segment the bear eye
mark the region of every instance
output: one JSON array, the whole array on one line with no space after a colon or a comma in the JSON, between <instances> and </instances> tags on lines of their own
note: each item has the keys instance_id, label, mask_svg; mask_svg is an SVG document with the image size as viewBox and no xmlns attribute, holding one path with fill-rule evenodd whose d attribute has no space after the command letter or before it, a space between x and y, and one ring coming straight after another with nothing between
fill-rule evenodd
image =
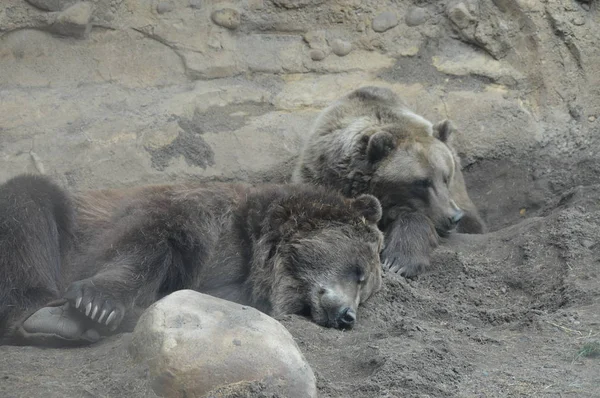
<instances>
[{"instance_id":1,"label":"bear eye","mask_svg":"<svg viewBox=\"0 0 600 398\"><path fill-rule=\"evenodd\" d=\"M413 185L418 188L425 189L430 188L433 184L431 179L420 179L413 182Z\"/></svg>"},{"instance_id":2,"label":"bear eye","mask_svg":"<svg viewBox=\"0 0 600 398\"><path fill-rule=\"evenodd\" d=\"M362 268L357 266L355 272L356 281L360 284L364 282L366 278L365 273L362 269Z\"/></svg>"}]
</instances>

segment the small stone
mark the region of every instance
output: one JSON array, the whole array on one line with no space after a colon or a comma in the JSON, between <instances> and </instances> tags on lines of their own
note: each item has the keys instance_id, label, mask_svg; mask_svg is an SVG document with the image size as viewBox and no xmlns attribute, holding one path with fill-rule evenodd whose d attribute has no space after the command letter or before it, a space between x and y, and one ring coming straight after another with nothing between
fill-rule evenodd
<instances>
[{"instance_id":1,"label":"small stone","mask_svg":"<svg viewBox=\"0 0 600 398\"><path fill-rule=\"evenodd\" d=\"M469 24L476 19L473 17L465 4L461 2L455 5L448 10L448 16L451 21L457 26L462 29L468 28Z\"/></svg>"},{"instance_id":2,"label":"small stone","mask_svg":"<svg viewBox=\"0 0 600 398\"><path fill-rule=\"evenodd\" d=\"M319 49L323 48L327 46L327 42L324 35L322 31L307 31L303 36L304 41L306 41L311 49Z\"/></svg>"},{"instance_id":3,"label":"small stone","mask_svg":"<svg viewBox=\"0 0 600 398\"><path fill-rule=\"evenodd\" d=\"M217 25L224 27L231 30L234 30L238 28L241 22L241 17L240 13L236 10L229 8L225 8L223 9L217 10L212 13L211 16L212 21Z\"/></svg>"},{"instance_id":4,"label":"small stone","mask_svg":"<svg viewBox=\"0 0 600 398\"><path fill-rule=\"evenodd\" d=\"M583 239L581 243L584 247L588 249L595 245L595 242L587 239Z\"/></svg>"},{"instance_id":5,"label":"small stone","mask_svg":"<svg viewBox=\"0 0 600 398\"><path fill-rule=\"evenodd\" d=\"M399 21L395 13L389 11L385 11L376 16L372 21L372 27L374 31L379 33L384 32L398 25Z\"/></svg>"},{"instance_id":6,"label":"small stone","mask_svg":"<svg viewBox=\"0 0 600 398\"><path fill-rule=\"evenodd\" d=\"M335 39L331 44L331 48L333 53L341 57L346 55L350 53L352 50L352 45L350 42L339 39Z\"/></svg>"},{"instance_id":7,"label":"small stone","mask_svg":"<svg viewBox=\"0 0 600 398\"><path fill-rule=\"evenodd\" d=\"M592 115L593 116L589 116L588 119L589 122L594 122L596 119L596 117Z\"/></svg>"},{"instance_id":8,"label":"small stone","mask_svg":"<svg viewBox=\"0 0 600 398\"><path fill-rule=\"evenodd\" d=\"M47 11L61 11L65 9L78 1L79 0L25 0L30 4L42 10Z\"/></svg>"},{"instance_id":9,"label":"small stone","mask_svg":"<svg viewBox=\"0 0 600 398\"><path fill-rule=\"evenodd\" d=\"M585 24L585 19L579 16L575 17L570 21L575 25L578 26L581 26Z\"/></svg>"},{"instance_id":10,"label":"small stone","mask_svg":"<svg viewBox=\"0 0 600 398\"><path fill-rule=\"evenodd\" d=\"M190 0L189 6L192 8L197 9L198 9L202 8L202 4L203 0Z\"/></svg>"},{"instance_id":11,"label":"small stone","mask_svg":"<svg viewBox=\"0 0 600 398\"><path fill-rule=\"evenodd\" d=\"M215 50L220 50L223 48L221 42L215 37L209 37L207 43L209 47Z\"/></svg>"},{"instance_id":12,"label":"small stone","mask_svg":"<svg viewBox=\"0 0 600 398\"><path fill-rule=\"evenodd\" d=\"M162 1L158 3L156 7L156 11L160 14L168 13L174 9L174 7L171 3L164 1Z\"/></svg>"},{"instance_id":13,"label":"small stone","mask_svg":"<svg viewBox=\"0 0 600 398\"><path fill-rule=\"evenodd\" d=\"M93 8L91 3L87 2L81 2L71 6L59 14L52 26L52 30L60 35L69 36L80 38L85 38L91 30L91 20Z\"/></svg>"},{"instance_id":14,"label":"small stone","mask_svg":"<svg viewBox=\"0 0 600 398\"><path fill-rule=\"evenodd\" d=\"M412 7L407 13L405 17L405 22L407 26L412 27L420 25L427 21L429 17L427 10L423 8L419 7Z\"/></svg>"},{"instance_id":15,"label":"small stone","mask_svg":"<svg viewBox=\"0 0 600 398\"><path fill-rule=\"evenodd\" d=\"M277 396L295 398L317 396L316 381L313 373L290 333L276 320L253 308L243 311L241 305L189 290L181 290L166 296L148 308L141 316L132 335L129 351L135 361L148 366L150 384L156 395L169 397L234 396L256 396L257 391L262 396Z\"/></svg>"},{"instance_id":16,"label":"small stone","mask_svg":"<svg viewBox=\"0 0 600 398\"><path fill-rule=\"evenodd\" d=\"M325 59L326 55L324 51L320 49L313 49L309 52L310 58L314 61L320 61L324 59Z\"/></svg>"}]
</instances>

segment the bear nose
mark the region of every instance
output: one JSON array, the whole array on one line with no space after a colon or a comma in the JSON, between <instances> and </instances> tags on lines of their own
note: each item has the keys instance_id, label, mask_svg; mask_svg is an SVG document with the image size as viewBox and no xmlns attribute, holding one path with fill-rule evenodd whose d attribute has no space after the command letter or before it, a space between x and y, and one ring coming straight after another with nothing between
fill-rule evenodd
<instances>
[{"instance_id":1,"label":"bear nose","mask_svg":"<svg viewBox=\"0 0 600 398\"><path fill-rule=\"evenodd\" d=\"M450 219L450 222L454 225L455 225L463 218L464 214L463 210L458 209Z\"/></svg>"},{"instance_id":2,"label":"bear nose","mask_svg":"<svg viewBox=\"0 0 600 398\"><path fill-rule=\"evenodd\" d=\"M355 323L356 319L356 314L354 310L349 307L348 307L341 310L338 315L338 322L341 327L350 327Z\"/></svg>"}]
</instances>

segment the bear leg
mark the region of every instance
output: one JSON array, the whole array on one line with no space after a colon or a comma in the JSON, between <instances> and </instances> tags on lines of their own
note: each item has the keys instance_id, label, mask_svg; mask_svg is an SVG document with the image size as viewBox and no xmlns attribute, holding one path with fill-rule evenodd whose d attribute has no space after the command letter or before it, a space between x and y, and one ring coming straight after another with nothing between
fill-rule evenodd
<instances>
[{"instance_id":1,"label":"bear leg","mask_svg":"<svg viewBox=\"0 0 600 398\"><path fill-rule=\"evenodd\" d=\"M396 218L384 231L385 240L384 247L381 253L382 264L384 271L388 272L397 273L407 278L414 278L429 266L431 252L438 245L438 238L433 225L429 219L423 214L416 212L405 212L399 214Z\"/></svg>"}]
</instances>

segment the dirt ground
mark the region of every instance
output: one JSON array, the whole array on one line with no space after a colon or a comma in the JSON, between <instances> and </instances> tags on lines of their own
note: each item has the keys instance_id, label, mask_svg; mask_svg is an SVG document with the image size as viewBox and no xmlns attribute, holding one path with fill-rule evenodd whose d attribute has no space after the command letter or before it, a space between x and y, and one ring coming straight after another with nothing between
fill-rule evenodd
<instances>
[{"instance_id":1,"label":"dirt ground","mask_svg":"<svg viewBox=\"0 0 600 398\"><path fill-rule=\"evenodd\" d=\"M432 268L413 282L394 275L385 275L384 289L363 305L357 326L349 332L322 328L299 316L286 316L281 320L295 338L317 376L319 395L325 397L600 397L600 349L595 345L600 339L600 184L570 187L537 210L537 216L513 220L506 226L482 236L454 235L436 251ZM146 383L148 371L132 363L127 354L128 333L86 348L56 350L34 348L0 347L0 397L154 397ZM484 214L492 212L494 203L482 203ZM474 196L484 187L473 186ZM485 167L497 172L498 168L490 164ZM507 214L504 219L516 218Z\"/></svg>"}]
</instances>

